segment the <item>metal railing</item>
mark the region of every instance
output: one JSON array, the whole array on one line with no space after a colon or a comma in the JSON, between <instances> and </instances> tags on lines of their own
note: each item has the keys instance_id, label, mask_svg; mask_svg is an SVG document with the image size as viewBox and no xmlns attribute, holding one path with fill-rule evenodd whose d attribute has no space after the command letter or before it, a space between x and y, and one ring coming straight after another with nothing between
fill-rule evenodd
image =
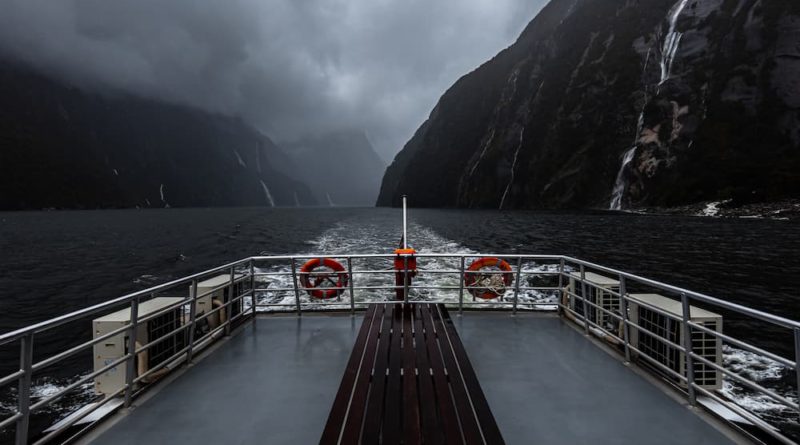
<instances>
[{"instance_id":1,"label":"metal railing","mask_svg":"<svg viewBox=\"0 0 800 445\"><path fill-rule=\"evenodd\" d=\"M0 389L17 383L15 412L0 421L0 431L15 425L15 443L27 444L35 434L35 443L47 443L99 408L115 400L126 408L145 388L149 378L165 368L174 369L190 362L200 350L226 335L239 323L254 318L258 311L293 311L300 315L306 311L342 310L354 312L373 302L395 302L424 301L449 304L460 312L466 309L490 309L506 310L555 309L581 326L586 334L604 338L617 347L625 362L637 359L682 385L689 403L696 405L698 394L712 399L763 429L764 433L783 443L795 443L780 432L766 427L762 419L715 391L710 391L695 382L695 363L714 369L726 377L795 411L800 410L798 403L694 352L691 334L701 332L713 336L723 342L772 360L797 372L800 349L800 323L709 296L574 258L560 255L470 254L415 254L417 278L410 280L409 255L400 255L404 267L399 271L394 268L396 254L339 255L254 256L136 292L0 335L0 346L18 344L19 369L0 378ZM795 356L793 360L691 321L692 304L728 311L787 330L793 335ZM38 400L32 399L31 388L35 375L108 339L127 334L126 353L56 392ZM31 416L98 376L117 366L126 366L125 384L49 432L30 431ZM35 337L72 323L82 323L80 329L88 329L85 323L89 317L104 315L121 308L129 308L130 319L127 325L34 362ZM513 286L502 289L497 299L485 300L473 297L488 288L478 285L468 286L464 277L485 272L468 270L471 260L487 256L501 258L509 263L510 271L497 271L492 273L513 275ZM344 287L303 287L302 276L314 276L317 272L298 269L298 263L317 258L330 258L341 261L349 279ZM628 311L632 304L641 306L681 324L683 335L678 341L672 341L632 321ZM197 313L197 301L217 289L198 295L198 281L225 273L230 278L222 287L236 289L235 283L244 283L236 293L230 292L222 305L202 314ZM685 357L685 368L676 370L653 358L632 341L633 334L649 336ZM159 337L137 345L136 336L138 326L176 309L183 315L181 325ZM185 339L185 345L140 375L135 373L136 357L175 335ZM617 290L603 289L619 301L619 310L609 309L586 297L589 289L602 289L585 275L591 272L618 280ZM681 314L674 314L630 297L632 288L654 289L680 301ZM182 297L180 301L141 317L139 306L148 299L176 293ZM207 332L198 332L198 326L214 315L231 314L236 304L241 310ZM319 300L309 296L307 291L336 289L336 298ZM616 330L590 316L598 311L622 327ZM395 282L398 271L402 275L399 285ZM399 291L403 299L395 300Z\"/></svg>"},{"instance_id":2,"label":"metal railing","mask_svg":"<svg viewBox=\"0 0 800 445\"><path fill-rule=\"evenodd\" d=\"M457 305L459 310L481 306L511 309L514 313L521 307L555 309L556 301L522 302L518 298L528 291L552 293L556 296L559 291L557 282L550 286L521 286L525 278L550 276L557 280L559 256L545 255L417 254L413 255L421 264L417 269L409 269L407 259L412 255L402 255L404 268L397 270L393 267L393 261L399 256L391 254L363 254L355 255L258 256L250 258L257 264L269 266L268 271L256 271L252 274L256 282L255 293L263 295L291 293L294 301L286 302L286 298L279 298L282 302L272 301L268 298L262 298L257 303L258 309L277 310L288 307L300 315L305 311L314 311L326 309L343 309L353 311L373 302L398 303L419 300ZM495 271L488 274L512 274L516 284L495 300L483 300L474 296L470 299L464 294L488 289L479 285L467 286L463 277L471 274L486 275L486 271L470 271L466 269L466 260L487 257L505 258L515 264L510 272ZM323 257L340 261L346 265L344 271L337 273L350 277L346 288L330 287L305 287L299 282L303 275L313 276L316 272L304 272L296 265L301 261L313 260ZM305 294L313 290L342 290L341 295L334 299L326 300L315 299ZM443 291L452 293L448 298L443 298L441 293L435 298L423 295L423 291ZM529 269L520 266L535 267L540 263L551 264L553 270ZM437 281L433 282L411 278L411 271L425 278L436 277ZM434 268L425 267L425 260L437 262ZM402 276L400 285L393 282L398 271ZM402 299L394 299L396 291L402 291ZM269 283L267 287L258 287L265 280ZM361 262L363 267L354 267L357 262ZM279 268L287 262L289 267Z\"/></svg>"},{"instance_id":3,"label":"metal railing","mask_svg":"<svg viewBox=\"0 0 800 445\"><path fill-rule=\"evenodd\" d=\"M758 394L766 396L777 403L796 413L800 410L798 403L772 389L767 388L757 382L697 353L692 342L694 333L707 334L717 339L718 347L728 344L773 361L791 371L797 376L794 396L799 400L797 389L800 383L800 322L774 315L692 291L575 258L564 257L564 266L560 269L564 278L571 279L582 286L580 295L565 287L562 295L582 305L582 311L576 311L574 305L565 304L563 298L559 303L559 310L568 314L589 333L609 339L619 347L628 363L635 353L639 360L675 380L684 388L688 402L693 406L698 405L698 395L702 395L722 405L753 424L765 435L781 443L792 444L796 442L755 414L725 397L717 391L707 389L697 383L695 373L698 363ZM788 331L794 340L794 361L787 358L693 321L692 314L693 304L699 304L701 309L719 310L756 320ZM678 344L632 321L629 309L631 305L637 305L673 321L681 326L681 333ZM632 332L645 335L682 355L684 359L683 372L677 372L638 348L631 341ZM632 287L658 291L680 303L680 313L676 314L631 296ZM587 287L610 294L619 300L620 311L610 310L588 298ZM619 290L600 285L585 277L589 270L617 280ZM589 311L598 311L616 321L622 328L613 333L607 326L592 320Z\"/></svg>"}]
</instances>

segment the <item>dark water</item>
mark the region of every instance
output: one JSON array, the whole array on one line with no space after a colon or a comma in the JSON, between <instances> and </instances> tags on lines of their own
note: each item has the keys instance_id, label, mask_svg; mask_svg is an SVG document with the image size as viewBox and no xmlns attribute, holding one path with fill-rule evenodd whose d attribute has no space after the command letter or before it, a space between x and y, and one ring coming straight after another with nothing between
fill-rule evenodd
<instances>
[{"instance_id":1,"label":"dark water","mask_svg":"<svg viewBox=\"0 0 800 445\"><path fill-rule=\"evenodd\" d=\"M417 219L442 235L479 250L490 249L504 252L564 254L598 263L792 319L800 319L800 222L751 219L723 219L607 213L470 212L444 211L416 212ZM758 337L764 344L789 356L793 355L792 345L784 343L785 338L775 339L758 332L764 326L739 323L725 326L748 338Z\"/></svg>"},{"instance_id":2,"label":"dark water","mask_svg":"<svg viewBox=\"0 0 800 445\"><path fill-rule=\"evenodd\" d=\"M395 209L279 209L241 208L233 209L192 209L0 213L0 332L4 332L249 255L377 249L383 244L388 252L395 247L400 233L400 212ZM411 209L410 216L413 230L424 230L440 244L430 249L468 248L476 251L498 253L566 254L610 266L790 318L800 319L797 291L800 287L800 226L797 222L747 219L720 219L604 213L509 212ZM725 331L792 358L792 343L787 333L725 313ZM90 330L73 326L37 340L36 355L90 338ZM77 357L52 371L52 381L42 375L42 385L58 386L86 369L85 357ZM16 367L17 351L4 347L0 351L0 372L5 375ZM786 387L793 378L787 373L771 377L773 387Z\"/></svg>"}]
</instances>

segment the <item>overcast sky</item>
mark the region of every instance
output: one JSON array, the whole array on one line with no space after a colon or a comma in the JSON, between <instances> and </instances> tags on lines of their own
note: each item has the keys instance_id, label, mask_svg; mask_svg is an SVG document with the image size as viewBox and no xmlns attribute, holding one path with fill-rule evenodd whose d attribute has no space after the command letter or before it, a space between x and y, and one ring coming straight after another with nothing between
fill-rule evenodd
<instances>
[{"instance_id":1,"label":"overcast sky","mask_svg":"<svg viewBox=\"0 0 800 445\"><path fill-rule=\"evenodd\" d=\"M299 139L304 134L320 134L345 128L364 129L384 160L390 160L425 119L443 92L455 81L509 45L548 0L76 0L3 0L0 15L0 48L49 71L89 86L102 85L164 100L197 106L212 111L239 115L278 141Z\"/></svg>"}]
</instances>

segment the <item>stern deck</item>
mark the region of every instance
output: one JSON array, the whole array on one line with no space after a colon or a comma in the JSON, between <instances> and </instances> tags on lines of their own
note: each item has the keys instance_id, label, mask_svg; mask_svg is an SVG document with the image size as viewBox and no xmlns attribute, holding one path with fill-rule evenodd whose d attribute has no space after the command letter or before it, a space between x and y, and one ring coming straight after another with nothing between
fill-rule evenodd
<instances>
[{"instance_id":1,"label":"stern deck","mask_svg":"<svg viewBox=\"0 0 800 445\"><path fill-rule=\"evenodd\" d=\"M255 322L246 324L228 340L151 395L138 400L135 408L119 414L83 438L80 443L110 444L169 443L266 443L275 444L318 443L323 431L363 317L335 314L311 314L302 316L259 316ZM617 443L663 443L730 444L732 440L681 403L626 366L555 315L465 312L463 317L452 317L505 441L510 444Z\"/></svg>"}]
</instances>

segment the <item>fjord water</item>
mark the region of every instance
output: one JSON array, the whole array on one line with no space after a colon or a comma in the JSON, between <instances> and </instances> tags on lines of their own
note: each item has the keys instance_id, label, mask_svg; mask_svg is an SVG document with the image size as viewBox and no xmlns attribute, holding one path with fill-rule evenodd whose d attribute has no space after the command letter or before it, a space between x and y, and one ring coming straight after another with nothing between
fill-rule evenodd
<instances>
[{"instance_id":1,"label":"fjord water","mask_svg":"<svg viewBox=\"0 0 800 445\"><path fill-rule=\"evenodd\" d=\"M201 209L126 210L0 213L0 314L0 333L247 256L301 253L390 253L398 243L401 227L399 209L348 208L219 208ZM610 212L509 212L411 209L410 243L429 252L460 252L564 254L596 262L790 318L800 319L797 291L800 285L800 223L787 221L642 215ZM726 364L791 397L794 375L774 364L730 348L726 350ZM725 333L750 340L792 359L792 339L779 329L764 330L765 326L725 312ZM91 362L88 356L77 356L37 381L33 395L44 395L88 371ZM91 338L88 322L36 343L36 356ZM728 394L776 422L784 412L728 382ZM4 376L16 367L17 351L6 347L0 351L0 371ZM59 407L65 411L91 396L91 385L85 386L81 397L66 399ZM11 394L0 388L0 413L7 415Z\"/></svg>"}]
</instances>

